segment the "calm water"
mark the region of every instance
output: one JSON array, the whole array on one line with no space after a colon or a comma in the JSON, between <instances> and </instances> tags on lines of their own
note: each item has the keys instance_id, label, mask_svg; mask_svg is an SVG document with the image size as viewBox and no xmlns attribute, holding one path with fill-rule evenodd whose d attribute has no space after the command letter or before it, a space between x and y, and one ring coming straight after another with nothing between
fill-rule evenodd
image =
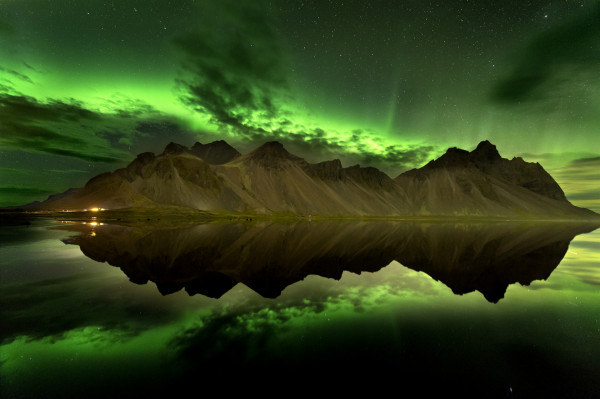
<instances>
[{"instance_id":1,"label":"calm water","mask_svg":"<svg viewBox=\"0 0 600 399\"><path fill-rule=\"evenodd\" d=\"M260 391L283 396L292 392L377 393L391 389L400 396L417 392L452 392L464 396L485 394L489 397L600 397L600 229L568 224L444 224L329 222L286 224L211 224L182 227L150 224L142 228L37 219L27 226L0 226L0 268L1 298L0 397L98 397L110 394L154 396L188 388L199 395L214 387L226 393Z\"/></svg>"}]
</instances>

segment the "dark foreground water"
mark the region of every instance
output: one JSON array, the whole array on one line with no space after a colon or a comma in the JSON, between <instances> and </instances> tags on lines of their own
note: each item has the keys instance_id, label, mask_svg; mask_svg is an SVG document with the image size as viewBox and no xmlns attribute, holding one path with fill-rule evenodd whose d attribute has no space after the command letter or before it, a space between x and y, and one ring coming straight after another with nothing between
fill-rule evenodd
<instances>
[{"instance_id":1,"label":"dark foreground water","mask_svg":"<svg viewBox=\"0 0 600 399\"><path fill-rule=\"evenodd\" d=\"M277 396L295 393L376 394L391 390L395 396L435 393L493 397L600 397L600 231L591 225L555 224L485 224L321 222L290 224L209 224L193 226L150 225L137 227L35 219L30 225L0 226L1 339L0 354L0 397L49 397L164 396L191 389L194 396L257 392Z\"/></svg>"}]
</instances>

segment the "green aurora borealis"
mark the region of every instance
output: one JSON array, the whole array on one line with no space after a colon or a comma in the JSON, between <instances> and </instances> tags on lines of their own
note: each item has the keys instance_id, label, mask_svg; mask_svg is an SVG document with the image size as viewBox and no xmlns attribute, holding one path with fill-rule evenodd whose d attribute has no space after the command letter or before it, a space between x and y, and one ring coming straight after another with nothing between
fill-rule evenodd
<instances>
[{"instance_id":1,"label":"green aurora borealis","mask_svg":"<svg viewBox=\"0 0 600 399\"><path fill-rule=\"evenodd\" d=\"M94 175L123 166L142 151L160 152L170 140L186 145L224 139L244 153L269 140L280 140L289 150L313 162L340 157L345 166L356 163L379 167L392 176L423 164L452 146L472 149L480 140L489 139L504 157L523 156L526 160L540 162L558 180L572 203L600 211L600 23L600 1L572 1L384 1L99 1L0 0L0 206L18 205L81 185Z\"/></svg>"}]
</instances>

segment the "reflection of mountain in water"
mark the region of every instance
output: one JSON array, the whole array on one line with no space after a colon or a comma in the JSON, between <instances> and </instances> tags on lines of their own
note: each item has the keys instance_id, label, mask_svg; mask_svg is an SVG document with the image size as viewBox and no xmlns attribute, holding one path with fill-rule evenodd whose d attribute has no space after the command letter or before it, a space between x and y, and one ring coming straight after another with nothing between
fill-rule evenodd
<instances>
[{"instance_id":1,"label":"reflection of mountain in water","mask_svg":"<svg viewBox=\"0 0 600 399\"><path fill-rule=\"evenodd\" d=\"M166 294L185 288L190 295L198 293L212 297L219 297L241 282L265 297L277 297L285 287L303 279L310 274L339 279L343 272L377 271L394 260L417 271L422 271L447 285L458 295L478 290L492 303L502 299L509 284L518 283L528 286L533 280L546 279L563 258L571 241L576 235L593 230L597 226L561 223L532 225L502 223L482 224L354 222L305 222L294 224L242 224L206 224L183 228L131 227L112 225L68 227L83 233L65 242L79 245L83 253L92 259L119 267L135 283L155 282L160 292Z\"/></svg>"}]
</instances>

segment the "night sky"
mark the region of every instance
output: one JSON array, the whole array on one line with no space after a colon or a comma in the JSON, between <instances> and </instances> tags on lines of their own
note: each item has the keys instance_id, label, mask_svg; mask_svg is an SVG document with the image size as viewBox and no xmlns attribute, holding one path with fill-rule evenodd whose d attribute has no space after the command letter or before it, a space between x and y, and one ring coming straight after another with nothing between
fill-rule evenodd
<instances>
[{"instance_id":1,"label":"night sky","mask_svg":"<svg viewBox=\"0 0 600 399\"><path fill-rule=\"evenodd\" d=\"M538 161L557 179L573 203L600 211L600 0L430 1L426 0L384 1L234 1L224 0L138 1L0 0L0 206L23 204L72 187L80 187L94 175L126 165L141 151L161 152L170 140L185 145L224 139L244 153L270 140L280 140L290 151L313 162L340 157L344 165L376 166L393 177L408 169L419 167L453 146L471 150L484 138L496 144L503 157L523 156L527 161Z\"/></svg>"}]
</instances>

